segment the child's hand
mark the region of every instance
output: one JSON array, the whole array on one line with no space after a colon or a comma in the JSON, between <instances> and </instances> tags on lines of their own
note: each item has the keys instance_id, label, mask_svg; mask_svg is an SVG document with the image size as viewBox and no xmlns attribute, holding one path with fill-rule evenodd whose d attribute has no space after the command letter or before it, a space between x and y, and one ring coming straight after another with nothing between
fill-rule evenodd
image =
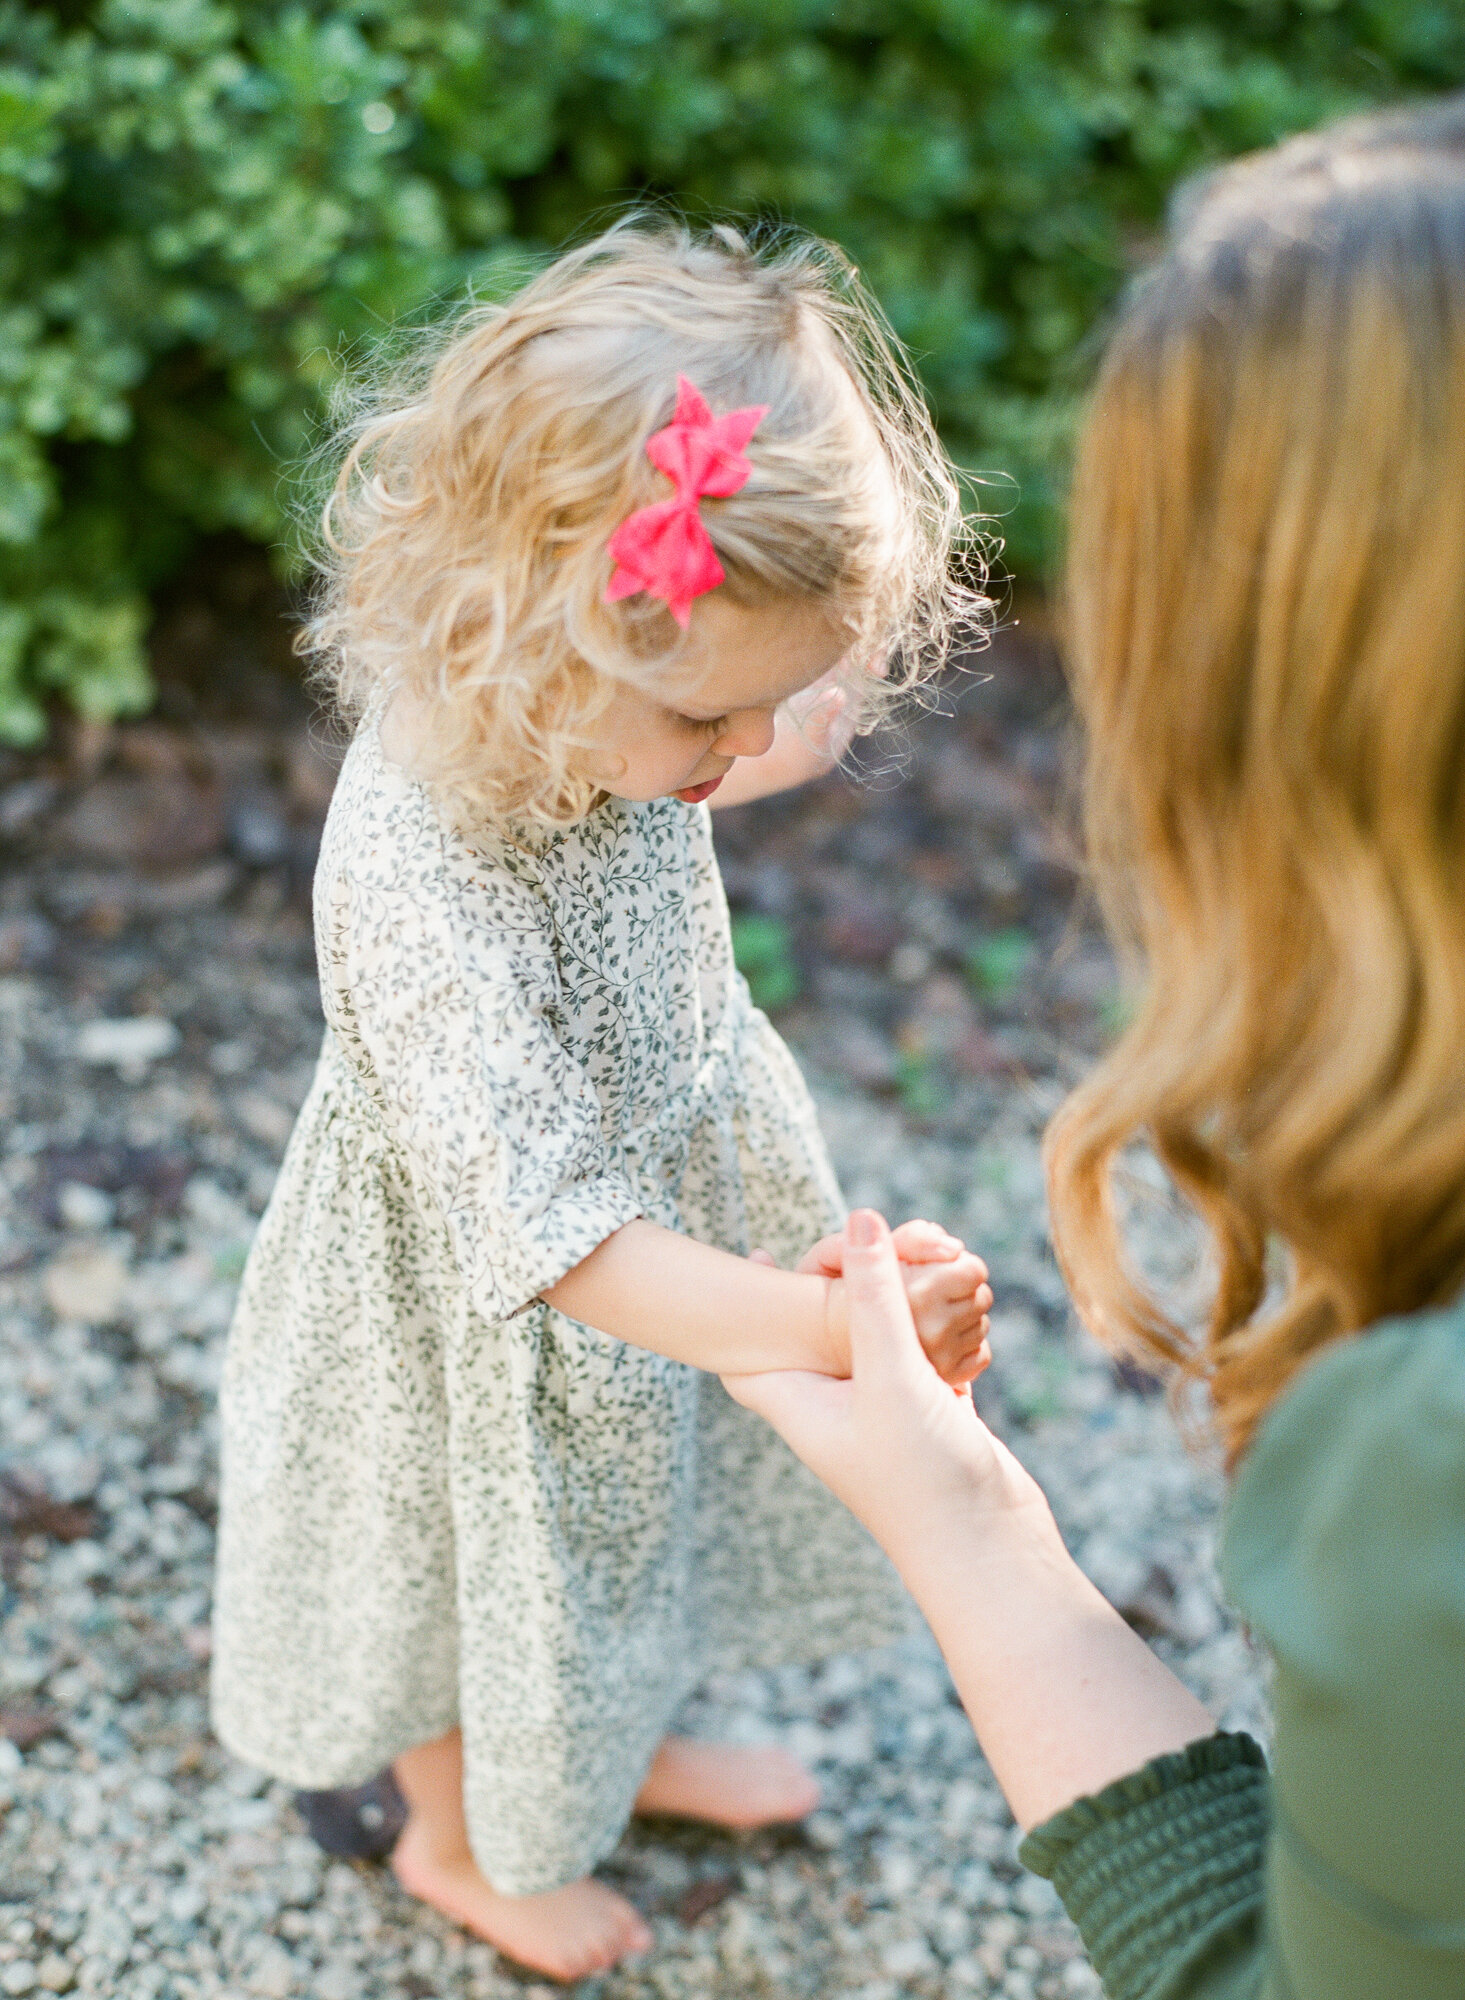
<instances>
[{"instance_id":1,"label":"child's hand","mask_svg":"<svg viewBox=\"0 0 1465 2000\"><path fill-rule=\"evenodd\" d=\"M938 1225L916 1218L890 1232L902 1283L922 1345L935 1369L953 1388L963 1393L991 1360L987 1339L993 1296L984 1262ZM836 1311L843 1309L842 1271L846 1239L843 1233L820 1239L800 1261L797 1270L830 1278Z\"/></svg>"},{"instance_id":2,"label":"child's hand","mask_svg":"<svg viewBox=\"0 0 1465 2000\"><path fill-rule=\"evenodd\" d=\"M892 1252L892 1236L880 1218L866 1211L852 1217L842 1244L851 1252L849 1303L852 1379L789 1370L723 1379L735 1399L760 1413L873 1533L901 1568L918 1552L948 1544L954 1529L976 1515L988 1528L1016 1510L1046 1517L1046 1506L1033 1481L987 1430L969 1400L944 1393L913 1339L904 1278Z\"/></svg>"},{"instance_id":3,"label":"child's hand","mask_svg":"<svg viewBox=\"0 0 1465 2000\"><path fill-rule=\"evenodd\" d=\"M904 1266L951 1261L962 1254L964 1245L941 1226L924 1219L910 1219L889 1232L897 1257ZM841 1231L822 1238L801 1258L795 1268L800 1272L838 1278L842 1272L846 1235Z\"/></svg>"}]
</instances>

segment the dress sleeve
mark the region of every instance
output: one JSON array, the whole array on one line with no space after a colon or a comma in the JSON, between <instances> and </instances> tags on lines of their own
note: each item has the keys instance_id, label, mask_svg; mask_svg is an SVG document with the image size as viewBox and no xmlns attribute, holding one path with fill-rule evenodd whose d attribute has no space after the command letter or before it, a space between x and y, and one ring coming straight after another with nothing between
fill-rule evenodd
<instances>
[{"instance_id":1,"label":"dress sleeve","mask_svg":"<svg viewBox=\"0 0 1465 2000\"><path fill-rule=\"evenodd\" d=\"M1269 1819L1267 1775L1261 1750L1248 1735L1216 1735L1151 1763L1093 1796L1080 1799L1029 1834L1019 1853L1025 1866L1052 1880L1081 1935L1110 2000L1249 2000L1259 1992L1258 1943L1263 1896L1263 1864Z\"/></svg>"},{"instance_id":2,"label":"dress sleeve","mask_svg":"<svg viewBox=\"0 0 1465 2000\"><path fill-rule=\"evenodd\" d=\"M550 922L530 869L476 854L409 797L359 851L343 858L331 889L340 1017L332 1023L352 1060L374 1080L392 1137L445 1220L455 1259L475 1309L489 1320L509 1318L644 1209L631 1181L608 1157L598 1092L557 1031L561 987Z\"/></svg>"},{"instance_id":3,"label":"dress sleeve","mask_svg":"<svg viewBox=\"0 0 1465 2000\"><path fill-rule=\"evenodd\" d=\"M1397 1322L1322 1356L1268 1418L1239 1475L1228 1518L1221 1569L1230 1595L1276 1659L1274 1774L1269 1782L1250 1739L1217 1735L1074 1804L1028 1836L1022 1859L1055 1882L1113 2000L1446 2000L1465 1995L1465 1396L1465 1320L1455 1313Z\"/></svg>"}]
</instances>

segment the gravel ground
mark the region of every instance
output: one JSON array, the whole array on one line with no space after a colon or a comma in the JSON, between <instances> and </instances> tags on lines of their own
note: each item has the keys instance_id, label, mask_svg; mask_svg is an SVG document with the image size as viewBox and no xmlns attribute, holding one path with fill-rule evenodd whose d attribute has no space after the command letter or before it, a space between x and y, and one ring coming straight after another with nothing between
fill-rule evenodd
<instances>
[{"instance_id":1,"label":"gravel ground","mask_svg":"<svg viewBox=\"0 0 1465 2000\"><path fill-rule=\"evenodd\" d=\"M5 1577L0 1669L0 1995L74 1991L126 1999L389 2000L549 1993L398 1893L384 1872L324 1859L304 1835L287 1791L230 1761L208 1735L205 1707L218 1359L240 1265L313 1062L320 1022L302 883L324 784L306 747L264 749L246 730L233 739L234 791L195 778L214 832L182 819L140 867L116 816L138 806L137 765L171 756L164 736L89 752L88 768L0 770L0 826L21 837L0 893L0 1173L0 1514ZM988 1256L999 1298L984 1410L1044 1482L1075 1550L1101 1586L1230 1726L1264 1726L1257 1664L1218 1601L1210 1563L1218 1484L1183 1447L1152 1384L1118 1372L1074 1331L1045 1239L1038 1142L1043 1120L1100 1037L1113 982L1097 940L1068 926L1063 851L1047 819L1057 768L1047 684L982 709L979 691L917 733L910 783L852 795L835 780L798 802L730 815L721 842L746 948L812 1078L850 1197L946 1221ZM818 1767L827 1802L799 1832L736 1838L652 1823L635 1826L604 1870L655 1922L655 1954L591 1986L609 2000L716 1996L1083 1995L1098 1991L1051 1891L1016 1868L1014 1831L929 1639L889 1651L707 1686L686 1720L695 1731L784 1743ZM1143 1223L1156 1261L1173 1262L1176 1223L1156 1196Z\"/></svg>"}]
</instances>

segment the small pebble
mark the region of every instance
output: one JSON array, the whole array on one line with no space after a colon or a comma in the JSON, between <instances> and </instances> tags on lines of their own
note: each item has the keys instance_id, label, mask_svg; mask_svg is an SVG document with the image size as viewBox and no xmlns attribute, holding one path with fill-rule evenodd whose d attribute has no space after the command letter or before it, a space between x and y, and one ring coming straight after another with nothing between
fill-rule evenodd
<instances>
[{"instance_id":1,"label":"small pebble","mask_svg":"<svg viewBox=\"0 0 1465 2000\"><path fill-rule=\"evenodd\" d=\"M82 1025L76 1036L76 1052L83 1062L96 1065L111 1065L127 1082L141 1082L154 1063L173 1054L180 1045L181 1037L174 1022L158 1016L141 1016L132 1018L92 1020Z\"/></svg>"},{"instance_id":2,"label":"small pebble","mask_svg":"<svg viewBox=\"0 0 1465 2000\"><path fill-rule=\"evenodd\" d=\"M43 1276L43 1292L47 1304L58 1319L89 1325L103 1325L116 1316L122 1304L128 1281L128 1267L116 1251L104 1244L81 1243L64 1251L46 1267Z\"/></svg>"},{"instance_id":3,"label":"small pebble","mask_svg":"<svg viewBox=\"0 0 1465 2000\"><path fill-rule=\"evenodd\" d=\"M57 1210L64 1225L71 1230L97 1232L110 1227L115 1211L115 1201L103 1191L83 1182L65 1182L58 1188L56 1198Z\"/></svg>"},{"instance_id":4,"label":"small pebble","mask_svg":"<svg viewBox=\"0 0 1465 2000\"><path fill-rule=\"evenodd\" d=\"M926 1943L919 1939L905 1939L887 1946L882 1954L882 1963L885 1971L896 1980L907 1980L934 1974L938 1968L937 1960Z\"/></svg>"},{"instance_id":5,"label":"small pebble","mask_svg":"<svg viewBox=\"0 0 1465 2000\"><path fill-rule=\"evenodd\" d=\"M265 2000L287 2000L296 1987L296 1964L288 1953L278 1946L267 1949L249 1979L249 1991Z\"/></svg>"}]
</instances>

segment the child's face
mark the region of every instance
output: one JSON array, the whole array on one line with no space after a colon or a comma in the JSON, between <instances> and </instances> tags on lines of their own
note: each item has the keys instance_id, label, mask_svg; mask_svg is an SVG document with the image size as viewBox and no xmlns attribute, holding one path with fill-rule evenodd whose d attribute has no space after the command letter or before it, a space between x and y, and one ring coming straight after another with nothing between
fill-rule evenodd
<instances>
[{"instance_id":1,"label":"child's face","mask_svg":"<svg viewBox=\"0 0 1465 2000\"><path fill-rule=\"evenodd\" d=\"M654 690L621 686L603 724L597 755L589 775L614 797L640 802L671 795L693 804L711 795L738 757L761 757L772 745L777 707L831 671L851 643L849 629L825 606L807 599L787 599L756 607L738 605L721 593L711 593L693 606L687 638L676 664Z\"/></svg>"}]
</instances>

